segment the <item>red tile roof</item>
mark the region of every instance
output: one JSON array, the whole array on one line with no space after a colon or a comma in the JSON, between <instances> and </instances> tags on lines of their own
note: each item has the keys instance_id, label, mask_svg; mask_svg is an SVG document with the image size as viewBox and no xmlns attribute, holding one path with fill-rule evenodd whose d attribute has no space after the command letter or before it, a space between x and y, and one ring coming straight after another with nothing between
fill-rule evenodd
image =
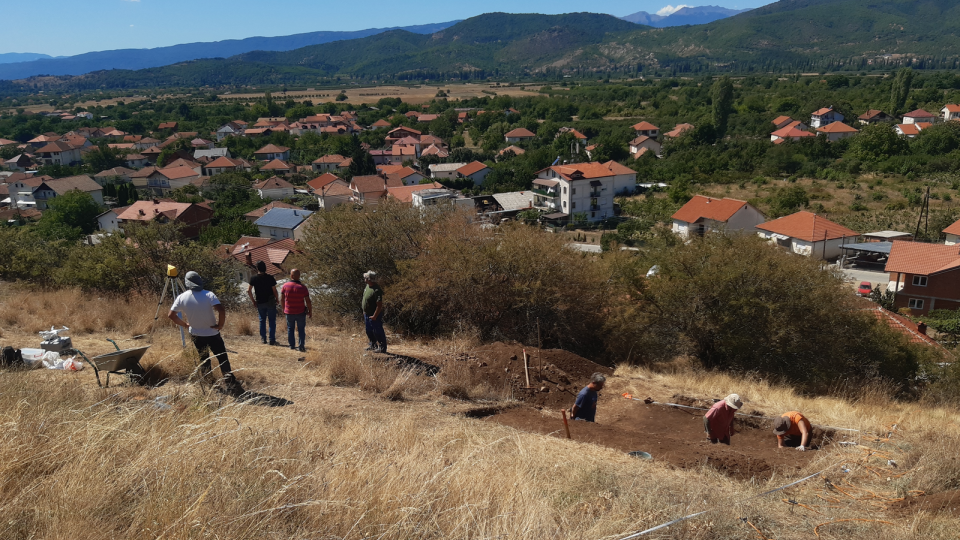
<instances>
[{"instance_id":1,"label":"red tile roof","mask_svg":"<svg viewBox=\"0 0 960 540\"><path fill-rule=\"evenodd\" d=\"M486 165L478 161L474 161L460 168L456 172L459 174L465 176L470 176L476 173L488 168Z\"/></svg>"},{"instance_id":2,"label":"red tile roof","mask_svg":"<svg viewBox=\"0 0 960 540\"><path fill-rule=\"evenodd\" d=\"M576 175L580 177L575 179L589 179L600 178L624 174L637 174L632 170L612 160L605 163L595 162L565 165L552 166L537 172L541 172L551 169L566 180L573 180Z\"/></svg>"},{"instance_id":3,"label":"red tile roof","mask_svg":"<svg viewBox=\"0 0 960 540\"><path fill-rule=\"evenodd\" d=\"M933 346L939 348L943 348L937 341L918 330L917 324L905 317L882 308L883 307L877 307L866 310L876 317L881 323L885 323L892 329L906 336L911 343Z\"/></svg>"},{"instance_id":4,"label":"red tile roof","mask_svg":"<svg viewBox=\"0 0 960 540\"><path fill-rule=\"evenodd\" d=\"M296 246L294 239L285 239L273 241L265 238L247 237L241 237L237 243L228 248L230 257L246 265L247 255L250 255L250 267L254 269L257 262L264 261L267 267L266 273L274 277L283 275L287 272L282 266L291 253L295 252Z\"/></svg>"},{"instance_id":5,"label":"red tile roof","mask_svg":"<svg viewBox=\"0 0 960 540\"><path fill-rule=\"evenodd\" d=\"M412 202L412 196L415 192L427 189L443 188L444 186L436 182L425 184L420 184L411 186L393 187L387 188L388 194L393 197L402 202Z\"/></svg>"},{"instance_id":6,"label":"red tile roof","mask_svg":"<svg viewBox=\"0 0 960 540\"><path fill-rule=\"evenodd\" d=\"M741 209L748 206L748 202L729 198L718 199L700 195L696 195L673 215L672 219L689 223L694 223L704 219L708 219L719 222L726 222L731 218Z\"/></svg>"},{"instance_id":7,"label":"red tile roof","mask_svg":"<svg viewBox=\"0 0 960 540\"><path fill-rule=\"evenodd\" d=\"M904 118L929 118L938 116L921 109L916 110L912 111L903 115Z\"/></svg>"},{"instance_id":8,"label":"red tile roof","mask_svg":"<svg viewBox=\"0 0 960 540\"><path fill-rule=\"evenodd\" d=\"M872 109L859 116L859 119L864 120L870 120L884 113L880 110L872 110Z\"/></svg>"},{"instance_id":9,"label":"red tile roof","mask_svg":"<svg viewBox=\"0 0 960 540\"><path fill-rule=\"evenodd\" d=\"M253 186L254 189L278 189L293 188L292 184L278 177L271 177Z\"/></svg>"},{"instance_id":10,"label":"red tile roof","mask_svg":"<svg viewBox=\"0 0 960 540\"><path fill-rule=\"evenodd\" d=\"M232 160L224 156L221 156L206 165L206 168L234 168L239 165Z\"/></svg>"},{"instance_id":11,"label":"red tile roof","mask_svg":"<svg viewBox=\"0 0 960 540\"><path fill-rule=\"evenodd\" d=\"M898 124L897 127L902 134L906 136L911 135L918 135L920 131L919 125L915 124Z\"/></svg>"},{"instance_id":12,"label":"red tile roof","mask_svg":"<svg viewBox=\"0 0 960 540\"><path fill-rule=\"evenodd\" d=\"M392 124L390 122L384 119L380 119L371 125L371 127L375 128L388 127Z\"/></svg>"},{"instance_id":13,"label":"red tile roof","mask_svg":"<svg viewBox=\"0 0 960 540\"><path fill-rule=\"evenodd\" d=\"M384 179L382 177L375 175L367 175L365 176L357 176L352 179L352 187L355 187L358 192L366 194L367 193L383 193L386 188Z\"/></svg>"},{"instance_id":14,"label":"red tile roof","mask_svg":"<svg viewBox=\"0 0 960 540\"><path fill-rule=\"evenodd\" d=\"M635 131L644 131L659 130L659 128L651 123L645 121L641 121L641 122L632 126Z\"/></svg>"},{"instance_id":15,"label":"red tile roof","mask_svg":"<svg viewBox=\"0 0 960 540\"><path fill-rule=\"evenodd\" d=\"M532 138L537 136L529 130L522 128L517 128L506 133L504 137L511 138Z\"/></svg>"},{"instance_id":16,"label":"red tile roof","mask_svg":"<svg viewBox=\"0 0 960 540\"><path fill-rule=\"evenodd\" d=\"M320 190L331 183L341 179L335 175L328 173L324 173L324 174L306 183L312 190Z\"/></svg>"},{"instance_id":17,"label":"red tile roof","mask_svg":"<svg viewBox=\"0 0 960 540\"><path fill-rule=\"evenodd\" d=\"M941 232L948 234L960 235L960 219L946 228Z\"/></svg>"},{"instance_id":18,"label":"red tile roof","mask_svg":"<svg viewBox=\"0 0 960 540\"><path fill-rule=\"evenodd\" d=\"M894 240L885 269L886 272L900 272L910 274L931 275L955 269L960 268L960 245L929 244L916 242L898 241Z\"/></svg>"},{"instance_id":19,"label":"red tile roof","mask_svg":"<svg viewBox=\"0 0 960 540\"><path fill-rule=\"evenodd\" d=\"M812 116L822 116L834 111L833 110L832 107L825 107L827 108L822 108L812 113Z\"/></svg>"},{"instance_id":20,"label":"red tile roof","mask_svg":"<svg viewBox=\"0 0 960 540\"><path fill-rule=\"evenodd\" d=\"M525 150L514 145L511 145L501 150L497 155L502 155L511 150L515 155L521 155L525 153Z\"/></svg>"},{"instance_id":21,"label":"red tile roof","mask_svg":"<svg viewBox=\"0 0 960 540\"><path fill-rule=\"evenodd\" d=\"M156 172L171 180L173 180L199 176L199 174L191 168L186 166L178 166L178 167L159 169Z\"/></svg>"},{"instance_id":22,"label":"red tile roof","mask_svg":"<svg viewBox=\"0 0 960 540\"><path fill-rule=\"evenodd\" d=\"M829 240L846 237L858 237L859 233L835 223L825 218L807 211L802 211L755 226L756 228L809 242L823 241L825 239Z\"/></svg>"},{"instance_id":23,"label":"red tile roof","mask_svg":"<svg viewBox=\"0 0 960 540\"><path fill-rule=\"evenodd\" d=\"M780 116L775 119L771 122L776 126L779 127L785 124L793 121L791 117L787 116Z\"/></svg>"},{"instance_id":24,"label":"red tile roof","mask_svg":"<svg viewBox=\"0 0 960 540\"><path fill-rule=\"evenodd\" d=\"M770 134L782 139L784 138L805 137L813 137L817 135L808 131L797 129L796 127L792 127L789 125Z\"/></svg>"},{"instance_id":25,"label":"red tile roof","mask_svg":"<svg viewBox=\"0 0 960 540\"><path fill-rule=\"evenodd\" d=\"M841 122L835 122L819 128L816 130L823 133L856 133L860 131Z\"/></svg>"},{"instance_id":26,"label":"red tile roof","mask_svg":"<svg viewBox=\"0 0 960 540\"><path fill-rule=\"evenodd\" d=\"M125 209L122 213L118 214L118 219L126 221L134 221L138 220L143 221L152 219L158 215L162 214L175 219L191 207L196 205L189 203L180 203L168 200L146 200L144 201L136 201Z\"/></svg>"},{"instance_id":27,"label":"red tile roof","mask_svg":"<svg viewBox=\"0 0 960 540\"><path fill-rule=\"evenodd\" d=\"M255 154L283 153L289 151L289 148L273 145L275 144L268 144L254 153Z\"/></svg>"},{"instance_id":28,"label":"red tile roof","mask_svg":"<svg viewBox=\"0 0 960 540\"><path fill-rule=\"evenodd\" d=\"M292 170L292 166L279 159L275 159L261 167L261 170Z\"/></svg>"},{"instance_id":29,"label":"red tile roof","mask_svg":"<svg viewBox=\"0 0 960 540\"><path fill-rule=\"evenodd\" d=\"M948 104L944 107L948 112L953 113L960 113L960 105L956 104Z\"/></svg>"},{"instance_id":30,"label":"red tile roof","mask_svg":"<svg viewBox=\"0 0 960 540\"><path fill-rule=\"evenodd\" d=\"M683 133L696 127L691 124L687 123L683 123L676 125L672 131L666 133L665 136L673 138L679 137Z\"/></svg>"},{"instance_id":31,"label":"red tile roof","mask_svg":"<svg viewBox=\"0 0 960 540\"><path fill-rule=\"evenodd\" d=\"M338 164L344 161L344 156L336 154L328 155L322 156L311 163L315 164Z\"/></svg>"}]
</instances>

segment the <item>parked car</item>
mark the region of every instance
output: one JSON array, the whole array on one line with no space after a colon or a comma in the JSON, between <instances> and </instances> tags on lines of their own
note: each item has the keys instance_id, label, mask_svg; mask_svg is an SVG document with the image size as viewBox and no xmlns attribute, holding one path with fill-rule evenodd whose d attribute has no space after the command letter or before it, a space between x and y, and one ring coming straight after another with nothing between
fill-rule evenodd
<instances>
[{"instance_id":1,"label":"parked car","mask_svg":"<svg viewBox=\"0 0 960 540\"><path fill-rule=\"evenodd\" d=\"M857 295L860 296L865 297L870 295L872 291L871 283L867 281L862 281L857 290Z\"/></svg>"}]
</instances>

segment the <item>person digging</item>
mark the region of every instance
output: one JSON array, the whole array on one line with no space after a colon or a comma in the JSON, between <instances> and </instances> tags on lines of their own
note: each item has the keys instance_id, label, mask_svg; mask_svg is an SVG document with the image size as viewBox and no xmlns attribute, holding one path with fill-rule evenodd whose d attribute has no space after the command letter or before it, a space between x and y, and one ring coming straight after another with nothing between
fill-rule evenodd
<instances>
[{"instance_id":1,"label":"person digging","mask_svg":"<svg viewBox=\"0 0 960 540\"><path fill-rule=\"evenodd\" d=\"M599 373L594 373L591 377L591 381L578 394L570 413L573 420L578 420L591 422L595 422L596 409L599 396L598 392L603 389L605 382L605 376Z\"/></svg>"},{"instance_id":2,"label":"person digging","mask_svg":"<svg viewBox=\"0 0 960 540\"><path fill-rule=\"evenodd\" d=\"M804 417L801 413L794 411L790 411L775 420L773 432L778 437L778 448L793 447L800 451L804 451L810 448L809 444L812 431L812 426L809 420Z\"/></svg>"},{"instance_id":3,"label":"person digging","mask_svg":"<svg viewBox=\"0 0 960 540\"><path fill-rule=\"evenodd\" d=\"M722 444L730 445L732 436L736 433L734 426L735 413L741 408L743 404L738 394L731 394L714 404L709 411L705 414L703 419L706 436L709 442L713 444L721 443Z\"/></svg>"},{"instance_id":4,"label":"person digging","mask_svg":"<svg viewBox=\"0 0 960 540\"><path fill-rule=\"evenodd\" d=\"M185 277L184 284L188 290L176 297L167 317L177 325L187 329L200 357L201 363L199 367L201 379L213 372L209 355L211 351L217 360L226 392L234 396L240 396L244 391L232 372L224 342L219 332L224 328L226 311L214 293L204 289L203 279L195 271L189 271ZM185 316L186 321L180 317L179 312Z\"/></svg>"}]
</instances>

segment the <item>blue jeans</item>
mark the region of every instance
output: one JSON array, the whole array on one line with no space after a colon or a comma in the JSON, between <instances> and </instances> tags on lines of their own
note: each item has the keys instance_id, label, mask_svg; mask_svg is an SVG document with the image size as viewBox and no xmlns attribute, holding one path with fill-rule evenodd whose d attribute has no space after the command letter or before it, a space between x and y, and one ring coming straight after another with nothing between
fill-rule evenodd
<instances>
[{"instance_id":1,"label":"blue jeans","mask_svg":"<svg viewBox=\"0 0 960 540\"><path fill-rule=\"evenodd\" d=\"M263 340L267 340L267 323L269 320L269 343L273 344L276 340L276 323L277 309L275 303L271 302L263 304L257 304L257 308L259 319L259 327L260 335Z\"/></svg>"},{"instance_id":2,"label":"blue jeans","mask_svg":"<svg viewBox=\"0 0 960 540\"><path fill-rule=\"evenodd\" d=\"M370 347L378 350L381 352L386 353L387 349L387 344L383 325L382 316L375 320L364 314L365 328Z\"/></svg>"},{"instance_id":3,"label":"blue jeans","mask_svg":"<svg viewBox=\"0 0 960 540\"><path fill-rule=\"evenodd\" d=\"M288 334L288 343L291 348L295 348L296 343L295 342L294 327L298 325L299 343L300 348L305 348L305 333L306 313L299 314L286 314L286 319Z\"/></svg>"}]
</instances>

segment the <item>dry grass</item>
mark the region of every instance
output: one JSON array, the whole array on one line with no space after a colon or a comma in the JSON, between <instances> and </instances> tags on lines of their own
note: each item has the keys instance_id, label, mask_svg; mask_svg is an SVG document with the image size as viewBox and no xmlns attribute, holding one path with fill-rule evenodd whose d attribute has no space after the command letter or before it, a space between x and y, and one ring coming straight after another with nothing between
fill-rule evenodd
<instances>
[{"instance_id":1,"label":"dry grass","mask_svg":"<svg viewBox=\"0 0 960 540\"><path fill-rule=\"evenodd\" d=\"M892 523L842 521L820 528L821 537L889 539L955 538L957 520L947 515L894 516L883 510L882 498L903 496L916 488L932 492L958 488L956 411L864 398L855 403L835 398L807 398L759 380L741 380L723 375L664 374L634 368L618 370L612 382L634 392L653 392L659 401L677 392L703 398L738 391L751 407L771 413L798 408L823 423L880 431L896 421L900 426L890 442L863 442L895 457L900 467L893 471L879 454L868 457L859 448L824 451L800 475L833 466L827 477L855 497L829 491L819 479L782 493L751 500L747 498L788 482L779 476L763 482L742 482L721 475L711 468L678 471L662 463L638 461L604 447L530 434L457 415L464 407L443 395L443 382L362 355L363 333L308 326L308 354L299 362L302 353L260 345L259 338L227 333L226 340L237 375L248 387L295 401L282 409L241 404L187 382L195 357L180 350L179 335L167 325L153 335L147 365L168 375L168 383L156 389L124 386L98 389L89 370L77 373L40 371L0 373L0 404L3 426L0 468L0 538L100 539L105 538L383 538L613 538L711 507L718 511L674 526L649 538L738 539L759 537L740 517L777 540L812 538L815 525L840 519L882 519ZM468 335L431 344L404 343L399 351L415 356L468 352L474 345ZM4 329L4 340L32 340L28 318ZM97 311L97 300L78 301L68 312ZM78 337L83 347L101 346L102 334ZM782 497L809 505L809 509L784 503ZM849 464L852 473L839 474L837 464Z\"/></svg>"}]
</instances>

